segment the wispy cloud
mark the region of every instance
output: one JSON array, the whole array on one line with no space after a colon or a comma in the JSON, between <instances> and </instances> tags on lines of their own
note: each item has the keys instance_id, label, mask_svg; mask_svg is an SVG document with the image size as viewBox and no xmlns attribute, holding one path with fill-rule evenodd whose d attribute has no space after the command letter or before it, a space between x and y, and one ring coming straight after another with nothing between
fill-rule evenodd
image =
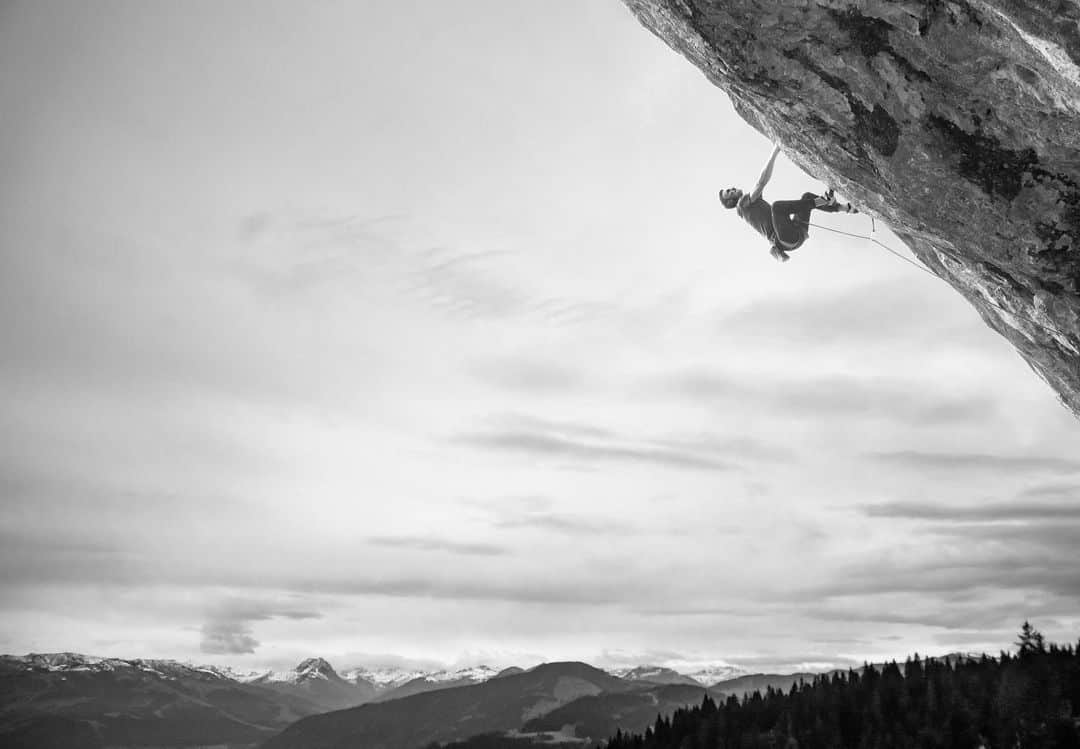
<instances>
[{"instance_id":1,"label":"wispy cloud","mask_svg":"<svg viewBox=\"0 0 1080 749\"><path fill-rule=\"evenodd\" d=\"M769 443L747 437L724 437L708 434L655 440L655 443L674 450L689 450L721 455L733 460L743 461L747 460L774 463L790 463L796 461L796 454L791 450Z\"/></svg>"},{"instance_id":2,"label":"wispy cloud","mask_svg":"<svg viewBox=\"0 0 1080 749\"><path fill-rule=\"evenodd\" d=\"M837 417L887 419L892 422L899 420L917 426L939 426L955 423L971 423L983 421L995 413L996 405L987 398L975 396L955 396L921 390L917 384L876 377L861 377L844 375L789 378L749 378L718 371L694 370L671 374L655 382L649 387L703 405L720 402L750 402L772 411L812 418Z\"/></svg>"},{"instance_id":3,"label":"wispy cloud","mask_svg":"<svg viewBox=\"0 0 1080 749\"><path fill-rule=\"evenodd\" d=\"M584 377L581 372L567 366L528 358L527 357L493 359L476 363L471 368L473 375L482 381L507 389L533 393L555 393L566 392L578 389L584 384Z\"/></svg>"},{"instance_id":4,"label":"wispy cloud","mask_svg":"<svg viewBox=\"0 0 1080 749\"><path fill-rule=\"evenodd\" d=\"M759 607L754 608L735 605L709 606L678 606L656 607L651 606L635 608L635 612L641 615L651 617L758 617L771 616L775 612Z\"/></svg>"},{"instance_id":5,"label":"wispy cloud","mask_svg":"<svg viewBox=\"0 0 1080 749\"><path fill-rule=\"evenodd\" d=\"M495 527L503 529L534 529L570 535L596 535L601 534L605 537L610 537L610 534L627 532L630 527L618 521L593 519L565 514L551 513L530 513L509 517L505 517L492 523Z\"/></svg>"},{"instance_id":6,"label":"wispy cloud","mask_svg":"<svg viewBox=\"0 0 1080 749\"><path fill-rule=\"evenodd\" d=\"M941 502L896 501L861 505L860 511L870 517L911 520L920 523L920 536L933 539L934 552L918 563L901 559L876 561L859 570L852 570L853 578L845 589L862 591L930 593L955 597L977 589L1022 591L1031 594L1073 597L1080 594L1080 575L1071 562L1080 543L1080 502L1069 499L1053 485L1055 491L1032 494L1027 490L1011 501L989 501L979 504L951 505ZM1032 467L1037 470L1046 468L1043 461L1036 461ZM833 595L847 595L838 590Z\"/></svg>"},{"instance_id":7,"label":"wispy cloud","mask_svg":"<svg viewBox=\"0 0 1080 749\"><path fill-rule=\"evenodd\" d=\"M614 462L696 469L700 471L732 471L736 466L705 449L684 446L676 447L660 441L621 439L607 431L592 427L564 428L538 422L521 421L515 425L497 426L455 437L458 444L502 452L516 452L542 458L551 458L586 463Z\"/></svg>"},{"instance_id":8,"label":"wispy cloud","mask_svg":"<svg viewBox=\"0 0 1080 749\"><path fill-rule=\"evenodd\" d=\"M248 252L232 260L229 267L235 278L260 293L272 295L296 294L333 284L352 284L377 270L384 272L403 255L404 249L385 229L386 224L405 219L404 215L320 217L299 219L263 212L246 216L240 223L238 231L240 237L250 248Z\"/></svg>"},{"instance_id":9,"label":"wispy cloud","mask_svg":"<svg viewBox=\"0 0 1080 749\"><path fill-rule=\"evenodd\" d=\"M527 293L517 285L503 280L490 269L491 261L506 257L509 253L501 251L464 252L443 248L434 248L421 255L422 267L411 271L406 287L407 292L421 299L446 315L468 318L504 318L521 314L529 301Z\"/></svg>"},{"instance_id":10,"label":"wispy cloud","mask_svg":"<svg viewBox=\"0 0 1080 749\"><path fill-rule=\"evenodd\" d=\"M1070 601L1060 599L1037 603L1020 600L1003 602L977 601L941 601L908 599L901 602L871 598L854 605L834 603L810 606L800 609L800 613L816 620L847 623L888 624L893 625L927 627L944 630L935 636L941 643L983 642L995 639L1003 633L1016 631L1018 624L1026 618L1045 621L1057 614L1074 610Z\"/></svg>"},{"instance_id":11,"label":"wispy cloud","mask_svg":"<svg viewBox=\"0 0 1080 749\"><path fill-rule=\"evenodd\" d=\"M814 672L860 666L862 662L855 659L839 656L834 653L818 652L800 654L735 656L726 658L731 664L749 670L757 671L762 669L782 673Z\"/></svg>"},{"instance_id":12,"label":"wispy cloud","mask_svg":"<svg viewBox=\"0 0 1080 749\"><path fill-rule=\"evenodd\" d=\"M483 429L457 435L453 439L458 443L492 450L571 460L586 464L602 462L622 462L711 471L741 470L743 462L750 461L786 463L796 460L793 451L748 437L734 437L705 433L646 438L620 434L610 429L593 425L540 419L515 414L489 419L489 425Z\"/></svg>"},{"instance_id":13,"label":"wispy cloud","mask_svg":"<svg viewBox=\"0 0 1080 749\"><path fill-rule=\"evenodd\" d=\"M363 595L444 600L501 601L531 604L600 606L623 602L646 593L646 583L632 580L579 580L570 585L564 581L525 579L491 579L485 580L439 579L431 577L376 578L292 580L287 583L287 590L306 593Z\"/></svg>"},{"instance_id":14,"label":"wispy cloud","mask_svg":"<svg viewBox=\"0 0 1080 749\"><path fill-rule=\"evenodd\" d=\"M720 319L717 325L718 331L725 336L754 337L767 336L774 340L778 338L786 343L802 343L816 346L834 344L862 346L880 345L884 340L895 346L898 341L934 340L940 343L944 325L958 327L956 322L944 322L936 328L928 329L923 325L913 327L909 321L924 318L927 306L946 307L941 291L914 287L906 281L873 281L847 290L794 299L771 299L752 303ZM950 337L962 341L964 337L958 334Z\"/></svg>"},{"instance_id":15,"label":"wispy cloud","mask_svg":"<svg viewBox=\"0 0 1080 749\"><path fill-rule=\"evenodd\" d=\"M609 516L591 517L573 513L559 512L555 510L556 503L549 497L528 495L504 497L493 501L461 500L462 505L482 512L492 527L501 530L535 530L551 534L570 536L588 536L601 535L609 540L617 535L633 534L639 531L633 525Z\"/></svg>"},{"instance_id":16,"label":"wispy cloud","mask_svg":"<svg viewBox=\"0 0 1080 749\"><path fill-rule=\"evenodd\" d=\"M498 451L515 452L537 456L573 460L586 463L612 461L711 471L732 471L735 467L725 461L691 452L674 450L658 446L605 444L591 443L573 440L555 435L525 432L495 431L463 435L458 438L459 443Z\"/></svg>"},{"instance_id":17,"label":"wispy cloud","mask_svg":"<svg viewBox=\"0 0 1080 749\"><path fill-rule=\"evenodd\" d=\"M973 470L1012 473L1019 472L1039 472L1063 475L1080 472L1080 461L1053 457L1004 455L983 453L926 452L911 450L894 451L873 453L867 456L882 463L900 466L917 470L948 470L969 471Z\"/></svg>"},{"instance_id":18,"label":"wispy cloud","mask_svg":"<svg viewBox=\"0 0 1080 749\"><path fill-rule=\"evenodd\" d=\"M1080 520L1080 502L1069 503L1061 502L987 502L979 505L953 506L940 503L901 501L861 505L862 512L871 517L884 517L931 521L962 521L972 523L991 523L1005 521L1018 521L1027 522L1040 519ZM986 532L986 528L980 528L978 532Z\"/></svg>"},{"instance_id":19,"label":"wispy cloud","mask_svg":"<svg viewBox=\"0 0 1080 749\"><path fill-rule=\"evenodd\" d=\"M455 554L483 556L496 556L508 553L506 548L495 544L460 542L431 537L409 536L378 536L367 539L368 544L390 548L425 551L445 552Z\"/></svg>"},{"instance_id":20,"label":"wispy cloud","mask_svg":"<svg viewBox=\"0 0 1080 749\"><path fill-rule=\"evenodd\" d=\"M448 247L435 247L413 254L403 285L403 292L420 300L448 318L529 321L551 327L572 325L605 318L613 314L615 308L611 303L600 300L579 298L551 292L542 284L511 269L515 261L515 252L508 250L492 250L478 251Z\"/></svg>"},{"instance_id":21,"label":"wispy cloud","mask_svg":"<svg viewBox=\"0 0 1080 749\"><path fill-rule=\"evenodd\" d=\"M75 578L85 581L97 580L124 583L138 578L143 557L108 539L92 539L79 535L85 531L56 528L49 529L20 527L0 531L0 594L5 588L32 585L46 585Z\"/></svg>"},{"instance_id":22,"label":"wispy cloud","mask_svg":"<svg viewBox=\"0 0 1080 749\"><path fill-rule=\"evenodd\" d=\"M1004 645L1012 641L1015 637L1015 621L1013 628L988 628L983 630L973 629L960 629L934 633L933 638L935 642L945 646L985 645L990 644ZM1045 628L1045 623L1040 619L1040 626Z\"/></svg>"},{"instance_id":23,"label":"wispy cloud","mask_svg":"<svg viewBox=\"0 0 1080 749\"><path fill-rule=\"evenodd\" d=\"M1019 497L1032 497L1043 498L1054 497L1064 499L1071 499L1080 502L1080 483L1071 482L1069 483L1059 483L1043 484L1028 488L1020 493Z\"/></svg>"},{"instance_id":24,"label":"wispy cloud","mask_svg":"<svg viewBox=\"0 0 1080 749\"><path fill-rule=\"evenodd\" d=\"M1018 528L991 526L993 535L959 535L953 530L945 531L953 540L937 539L935 554L920 553L917 561L902 559L861 560L835 572L832 581L789 593L792 600L816 601L820 600L897 595L925 596L936 605L972 595L975 591L990 592L1006 591L1069 598L1080 596L1080 572L1068 563L1080 537L1080 527L1071 525L1058 531L1052 522L1032 528L1024 526Z\"/></svg>"}]
</instances>

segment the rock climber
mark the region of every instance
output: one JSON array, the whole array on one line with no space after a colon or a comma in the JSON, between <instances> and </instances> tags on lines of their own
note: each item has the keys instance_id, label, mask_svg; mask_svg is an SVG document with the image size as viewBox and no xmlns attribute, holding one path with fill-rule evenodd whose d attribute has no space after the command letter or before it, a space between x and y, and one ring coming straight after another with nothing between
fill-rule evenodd
<instances>
[{"instance_id":1,"label":"rock climber","mask_svg":"<svg viewBox=\"0 0 1080 749\"><path fill-rule=\"evenodd\" d=\"M780 262L786 262L790 259L787 253L797 249L807 238L811 211L858 213L849 203L839 203L830 188L822 197L806 191L799 200L779 201L771 204L762 198L762 192L772 175L774 163L780 151L779 145L774 150L754 189L749 195L738 188L729 188L719 192L720 202L727 208L735 208L739 216L771 242L770 254Z\"/></svg>"}]
</instances>

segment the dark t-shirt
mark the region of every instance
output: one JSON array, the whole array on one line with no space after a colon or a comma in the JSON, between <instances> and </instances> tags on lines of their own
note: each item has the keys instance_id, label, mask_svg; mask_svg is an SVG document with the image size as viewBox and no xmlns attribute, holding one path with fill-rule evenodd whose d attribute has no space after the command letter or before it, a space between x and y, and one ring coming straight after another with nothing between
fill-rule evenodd
<instances>
[{"instance_id":1,"label":"dark t-shirt","mask_svg":"<svg viewBox=\"0 0 1080 749\"><path fill-rule=\"evenodd\" d=\"M770 203L759 197L757 200L745 203L741 202L737 205L737 214L753 227L759 233L771 242L775 241L777 237L772 217L772 208Z\"/></svg>"}]
</instances>

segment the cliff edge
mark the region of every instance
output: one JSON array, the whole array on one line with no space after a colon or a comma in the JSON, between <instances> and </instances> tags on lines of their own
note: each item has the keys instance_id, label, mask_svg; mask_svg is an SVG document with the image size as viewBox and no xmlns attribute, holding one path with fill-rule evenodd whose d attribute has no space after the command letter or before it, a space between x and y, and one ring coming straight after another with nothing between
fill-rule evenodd
<instances>
[{"instance_id":1,"label":"cliff edge","mask_svg":"<svg viewBox=\"0 0 1080 749\"><path fill-rule=\"evenodd\" d=\"M1051 385L1074 415L1080 417L1080 0L893 1L623 0L640 21L730 95L740 116L775 142L809 174L834 187L863 211L883 219L925 265L974 304L987 324L1011 341L1033 369Z\"/></svg>"}]
</instances>

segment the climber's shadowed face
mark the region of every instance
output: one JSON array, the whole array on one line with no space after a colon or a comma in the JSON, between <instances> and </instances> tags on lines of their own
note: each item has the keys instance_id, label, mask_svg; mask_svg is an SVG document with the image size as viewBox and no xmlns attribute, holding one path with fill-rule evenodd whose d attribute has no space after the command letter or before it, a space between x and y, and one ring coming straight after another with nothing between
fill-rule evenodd
<instances>
[{"instance_id":1,"label":"climber's shadowed face","mask_svg":"<svg viewBox=\"0 0 1080 749\"><path fill-rule=\"evenodd\" d=\"M744 194L742 190L737 188L728 188L719 192L719 196L721 203L727 208L734 208L737 204L739 200Z\"/></svg>"}]
</instances>

